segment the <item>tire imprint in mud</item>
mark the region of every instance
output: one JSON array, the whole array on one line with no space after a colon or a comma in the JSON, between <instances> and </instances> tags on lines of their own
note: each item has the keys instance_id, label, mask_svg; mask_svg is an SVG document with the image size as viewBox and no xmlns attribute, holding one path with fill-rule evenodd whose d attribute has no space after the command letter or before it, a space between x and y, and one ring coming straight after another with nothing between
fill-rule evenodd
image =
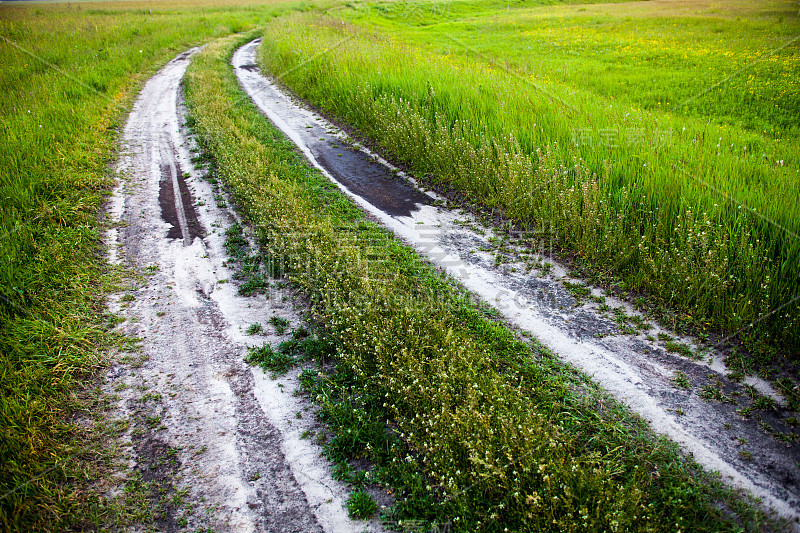
<instances>
[{"instance_id":1,"label":"tire imprint in mud","mask_svg":"<svg viewBox=\"0 0 800 533\"><path fill-rule=\"evenodd\" d=\"M348 489L332 479L329 464L320 457L322 448L300 436L307 430L320 430L312 412L298 420L296 413L312 408L306 401L293 396L299 370L275 381L243 361L249 345L276 344L284 339L274 331L248 337L243 330L252 323L266 324L274 316L289 320L295 328L301 323L291 290L273 286L267 296L238 296L224 245L224 229L239 221L235 212L217 203L216 192L189 159L195 141L185 132L185 112L179 85L195 48L176 57L145 84L126 122L118 166L120 177L108 210L116 225L108 233L109 261L132 269L142 280L123 297L113 297L108 306L127 320L119 327L123 333L141 339L141 350L117 358L104 376L108 395L118 396L113 417L128 428L122 438L134 484L141 485L155 527L161 531L208 528L218 531L320 532L381 531L377 520L367 523L350 520L344 507Z\"/></svg>"},{"instance_id":2,"label":"tire imprint in mud","mask_svg":"<svg viewBox=\"0 0 800 533\"><path fill-rule=\"evenodd\" d=\"M162 219L172 226L167 234L167 239L183 239L185 245L190 245L195 237L203 238L203 231L198 221L191 194L186 184L185 177L175 156L175 148L165 134L160 140L161 175L159 197Z\"/></svg>"},{"instance_id":3,"label":"tire imprint in mud","mask_svg":"<svg viewBox=\"0 0 800 533\"><path fill-rule=\"evenodd\" d=\"M601 312L599 305L578 301L565 287L566 269L542 256L551 273L538 276L524 273L524 264L514 262L498 265L483 248L490 243L486 236L469 228L478 224L465 213L458 214L431 204L442 198L416 189L414 180L382 177L402 174L373 152L350 140L344 132L306 107L260 73L256 65L257 40L240 47L234 54L231 62L241 86L261 112L296 145L305 156L359 206L420 253L500 311L509 322L531 333L561 358L592 376L600 385L648 421L655 430L671 438L704 467L721 473L722 479L734 487L746 489L787 518L795 520L800 516L800 445L796 438L790 445L776 440L753 421L737 415L734 405L707 402L698 397L699 385L690 390L679 389L673 382L676 371L684 372L693 384L717 382L725 393L742 388L728 379L721 355L711 353L711 362L690 360L666 351L662 345L651 341L642 333L621 336L618 324ZM749 376L747 383L777 402L776 410L760 414L764 423L783 427L781 400L769 383ZM648 332L654 335L662 333L696 348L695 341L650 325ZM640 316L629 304L610 297L604 301L632 316ZM404 206L402 210L383 209L385 191L392 191L394 205ZM348 165L339 165L343 146L362 155L350 157ZM587 287L592 296L602 297L600 289ZM743 453L742 442L748 442L749 457ZM351 174L341 179L342 171Z\"/></svg>"}]
</instances>

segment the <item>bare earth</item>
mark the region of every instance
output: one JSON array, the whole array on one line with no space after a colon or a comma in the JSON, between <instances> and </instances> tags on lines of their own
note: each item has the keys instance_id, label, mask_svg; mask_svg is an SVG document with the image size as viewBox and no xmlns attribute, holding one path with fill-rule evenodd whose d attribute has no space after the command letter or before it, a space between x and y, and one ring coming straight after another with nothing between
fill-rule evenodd
<instances>
[{"instance_id":1,"label":"bare earth","mask_svg":"<svg viewBox=\"0 0 800 533\"><path fill-rule=\"evenodd\" d=\"M300 434L315 427L313 412L303 400L293 395L297 372L275 381L243 361L248 345L277 344L281 340L267 324L271 315L287 318L295 328L300 324L291 291L272 287L269 297L240 297L231 279L233 272L225 266L224 232L237 218L190 162L191 140L184 134L179 83L195 49L176 57L146 84L127 121L118 168L121 178L110 205L111 217L120 223L108 235L110 260L138 272L142 281L125 297L117 297L110 306L126 319L121 328L126 334L141 338L141 351L122 356L107 372L106 389L118 398L113 417L129 424L124 447L132 472L139 475L156 517L149 527L161 531L210 529L214 531L333 532L379 530L377 523L351 522L343 505L348 491L334 480L318 446ZM246 336L247 325L263 323L267 335Z\"/></svg>"}]
</instances>

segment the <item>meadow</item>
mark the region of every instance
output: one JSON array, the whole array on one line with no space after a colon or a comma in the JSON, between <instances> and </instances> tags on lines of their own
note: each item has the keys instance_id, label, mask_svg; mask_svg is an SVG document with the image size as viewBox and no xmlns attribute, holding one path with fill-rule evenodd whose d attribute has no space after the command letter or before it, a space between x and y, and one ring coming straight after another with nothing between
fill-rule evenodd
<instances>
[{"instance_id":1,"label":"meadow","mask_svg":"<svg viewBox=\"0 0 800 533\"><path fill-rule=\"evenodd\" d=\"M797 36L800 30L795 7L791 2L713 4L702 2L536 6L523 2L463 2L424 3L352 2L324 14L308 13L268 28L261 51L261 64L295 92L360 130L375 143L438 185L452 187L483 205L500 209L518 224L532 228L545 222L557 231L560 244L605 274L613 273L619 287L650 293L703 328L734 334L765 361L762 370L780 360L797 361L800 326L800 212L798 208L800 161L800 89L795 82L800 71Z\"/></svg>"},{"instance_id":2,"label":"meadow","mask_svg":"<svg viewBox=\"0 0 800 533\"><path fill-rule=\"evenodd\" d=\"M646 289L702 321L732 331L797 296L798 247L790 232L797 233L797 44L784 46L732 82L753 84L745 103L731 84L674 107L797 34L797 18L780 2L765 4L764 13L741 2L734 13L697 12L698 1L654 17L660 3L530 7L513 2L351 3L320 6L217 0L210 2L104 2L0 7L0 200L0 523L3 529L48 531L115 523L124 511L86 487L105 467L94 433L71 418L92 410L95 380L111 348L131 340L114 337L105 299L124 279L104 263L102 205L115 181L111 166L124 118L147 75L190 46L212 42L192 65L185 84L193 122L207 153L261 239L264 254L287 262L294 285L307 296L337 372L306 377L336 435L325 445L334 459L369 458L388 486L400 487L399 517L453 521L459 530L492 530L499 523L532 530L564 529L657 530L682 526L711 531L764 528L765 516L646 427L641 421L537 344L512 334L486 305L480 305L362 215L324 178L311 170L240 92L227 61L235 46L264 33L261 62L294 90L351 123L417 169L528 225L552 220L564 246L620 275L631 288ZM745 341L797 347L797 305L790 305L758 322ZM379 279L362 275L377 255L395 267ZM381 454L387 433L399 434L397 453Z\"/></svg>"}]
</instances>

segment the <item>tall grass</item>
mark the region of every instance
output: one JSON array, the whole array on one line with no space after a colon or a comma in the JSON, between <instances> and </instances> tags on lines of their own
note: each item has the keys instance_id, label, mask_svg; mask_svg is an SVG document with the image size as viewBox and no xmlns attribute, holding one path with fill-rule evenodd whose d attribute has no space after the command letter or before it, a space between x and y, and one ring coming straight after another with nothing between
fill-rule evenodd
<instances>
[{"instance_id":1,"label":"tall grass","mask_svg":"<svg viewBox=\"0 0 800 533\"><path fill-rule=\"evenodd\" d=\"M433 494L441 505L414 511L420 514L403 518L449 520L455 531L525 531L730 530L736 528L716 506L722 499L754 528L760 526L742 502L711 483L694 464L681 458L675 446L650 434L644 423L604 396L587 380L561 365L545 351L517 340L504 326L493 321L464 293L364 215L319 172L310 169L287 140L243 96L229 64L231 52L244 40L238 37L213 43L196 58L186 75L186 93L194 127L246 217L255 225L262 247L275 263L285 265L288 274L307 296L326 337L332 340L340 367L356 381L357 403L366 406L400 434L414 452L391 460L420 466L426 474L429 486L417 488ZM350 410L340 417L354 419L355 427L337 431L362 458L384 455L390 450L365 448L363 414ZM603 402L607 409L598 414L595 402Z\"/></svg>"},{"instance_id":2,"label":"tall grass","mask_svg":"<svg viewBox=\"0 0 800 533\"><path fill-rule=\"evenodd\" d=\"M145 77L179 52L206 39L262 25L278 11L273 5L236 7L231 3L119 3L115 2L0 7L0 259L0 530L59 530L84 512L87 495L77 486L87 481L81 431L67 420L70 413L79 403L75 393L91 382L91 374L103 360L104 336L103 258L99 252L100 208L115 178L108 169L125 112Z\"/></svg>"},{"instance_id":3,"label":"tall grass","mask_svg":"<svg viewBox=\"0 0 800 533\"><path fill-rule=\"evenodd\" d=\"M519 34L536 33L542 25L532 9L528 27L521 16L475 18L418 29L412 22L390 23L390 16L361 18L355 10L343 10L344 19L308 14L268 28L260 53L261 64L299 94L346 121L416 169L465 192L482 204L499 207L521 224L536 225L548 220L558 233L559 241L581 256L621 276L629 287L650 291L687 314L730 332L746 327L743 337L755 345L767 338L796 355L800 342L800 304L791 302L800 296L800 230L798 137L786 114L796 114L796 102L763 118L780 130L781 140L725 122L721 117L698 117L698 101L682 116L648 108L608 90L608 98L549 74L536 75L506 62L504 54L520 40L492 49L487 42L504 42L493 30L517 23ZM796 46L779 53L781 94L796 92L784 72L798 69ZM567 41L582 36L583 26L573 20L561 38ZM517 52L515 60L539 61L537 52ZM734 52L726 69L750 57ZM749 35L747 26L728 21L742 35ZM611 35L621 40L633 33L626 28ZM772 72L756 69L751 73L769 80ZM610 78L600 76L601 81L586 84L594 90ZM477 50L472 43L484 43L488 51ZM738 122L751 124L745 111ZM404 44L405 37L425 45ZM658 64L646 72L661 73Z\"/></svg>"}]
</instances>

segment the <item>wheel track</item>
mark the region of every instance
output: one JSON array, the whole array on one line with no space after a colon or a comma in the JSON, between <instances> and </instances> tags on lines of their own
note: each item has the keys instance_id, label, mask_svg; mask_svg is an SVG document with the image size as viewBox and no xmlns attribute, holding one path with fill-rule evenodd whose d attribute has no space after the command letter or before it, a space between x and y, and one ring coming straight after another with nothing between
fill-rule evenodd
<instances>
[{"instance_id":1,"label":"wheel track","mask_svg":"<svg viewBox=\"0 0 800 533\"><path fill-rule=\"evenodd\" d=\"M108 233L109 260L133 269L146 280L131 291L131 303L117 297L109 306L127 320L120 328L126 334L141 338L141 350L113 363L106 376L107 391L119 396L115 417L131 422L125 437L130 467L150 483L153 507L162 493L173 496L186 492L185 501L169 505L155 524L159 530L208 527L216 531L321 532L378 531L377 523L351 522L343 506L347 488L331 479L329 466L320 458L321 448L299 436L304 430L315 428L313 415L297 420L294 414L309 406L291 394L296 384L296 372L276 381L244 363L248 344L279 343L278 335L247 336L242 332L252 322L266 324L271 316L285 317L296 327L300 322L289 291L271 288L272 298L238 296L236 284L219 282L233 278L233 273L225 264L224 229L239 220L234 212L217 204L213 188L191 164L189 149L193 141L184 135L180 82L196 48L177 56L145 84L130 114L124 130L118 169L121 178L112 198L109 213L118 224Z\"/></svg>"}]
</instances>

